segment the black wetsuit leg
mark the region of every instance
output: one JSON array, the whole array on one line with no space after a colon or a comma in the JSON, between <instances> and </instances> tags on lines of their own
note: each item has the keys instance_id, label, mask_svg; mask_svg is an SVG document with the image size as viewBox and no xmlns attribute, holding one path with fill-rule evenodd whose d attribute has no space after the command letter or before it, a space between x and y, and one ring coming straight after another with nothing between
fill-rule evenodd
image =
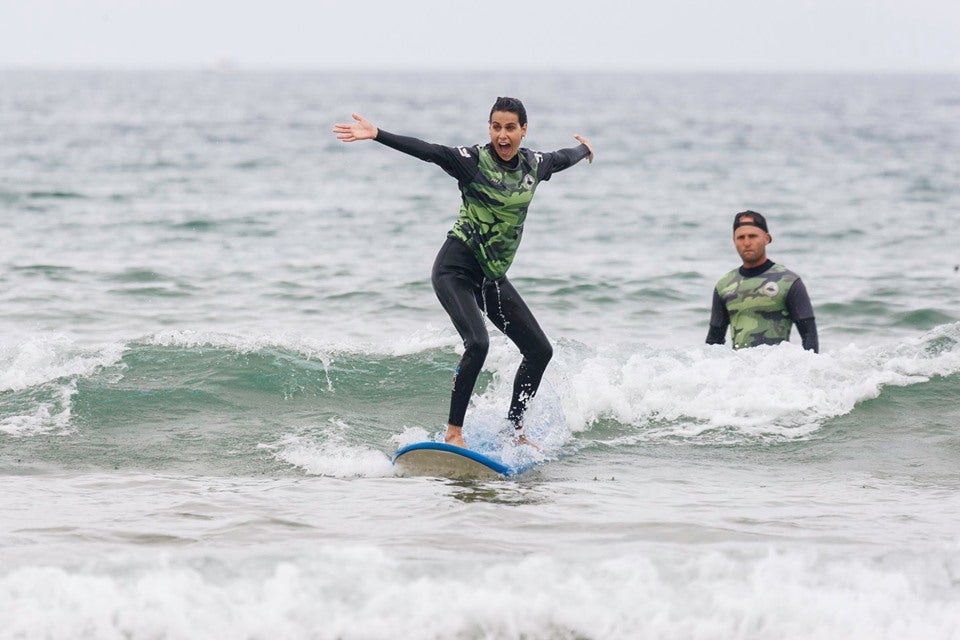
<instances>
[{"instance_id":1,"label":"black wetsuit leg","mask_svg":"<svg viewBox=\"0 0 960 640\"><path fill-rule=\"evenodd\" d=\"M483 317L484 309L492 323L507 335L521 351L523 358L516 375L508 418L518 427L522 425L522 419L528 403L536 394L544 372L553 352L549 341L523 299L506 277L493 281L485 280L479 264L468 247L455 238L448 238L439 252L433 267L432 282L436 294L462 339L465 349L455 375L450 408L449 425L462 426L468 404L489 348L489 337Z\"/></svg>"},{"instance_id":2,"label":"black wetsuit leg","mask_svg":"<svg viewBox=\"0 0 960 640\"><path fill-rule=\"evenodd\" d=\"M461 427L471 395L489 348L489 338L481 308L481 295L484 277L479 264L467 246L457 239L447 238L437 255L432 271L431 278L434 290L441 304L450 317L463 342L465 350L456 370L453 383L448 424Z\"/></svg>"},{"instance_id":3,"label":"black wetsuit leg","mask_svg":"<svg viewBox=\"0 0 960 640\"><path fill-rule=\"evenodd\" d=\"M544 372L553 354L553 350L545 334L523 299L506 277L485 284L484 291L487 315L494 324L514 342L524 356L515 377L512 397L508 417L516 428L520 428L527 405L537 392Z\"/></svg>"}]
</instances>

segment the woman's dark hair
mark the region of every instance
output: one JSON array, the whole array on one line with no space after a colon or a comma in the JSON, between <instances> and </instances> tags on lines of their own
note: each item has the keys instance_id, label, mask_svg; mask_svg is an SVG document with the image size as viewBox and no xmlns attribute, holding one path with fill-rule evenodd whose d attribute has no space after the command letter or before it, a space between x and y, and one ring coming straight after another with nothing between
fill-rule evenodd
<instances>
[{"instance_id":1,"label":"woman's dark hair","mask_svg":"<svg viewBox=\"0 0 960 640\"><path fill-rule=\"evenodd\" d=\"M527 116L525 108L519 99L508 97L498 97L491 110L488 122L492 120L493 113L499 111L513 113L517 115L520 126L527 125Z\"/></svg>"}]
</instances>

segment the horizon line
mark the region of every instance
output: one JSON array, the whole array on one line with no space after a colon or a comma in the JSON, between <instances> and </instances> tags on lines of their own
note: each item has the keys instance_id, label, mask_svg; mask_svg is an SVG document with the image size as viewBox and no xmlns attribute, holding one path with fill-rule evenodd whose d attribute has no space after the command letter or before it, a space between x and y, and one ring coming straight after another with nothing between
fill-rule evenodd
<instances>
[{"instance_id":1,"label":"horizon line","mask_svg":"<svg viewBox=\"0 0 960 640\"><path fill-rule=\"evenodd\" d=\"M271 65L263 64L245 65L236 61L227 59L210 63L186 64L92 64L10 63L0 62L0 71L93 72L204 72L225 74L255 72L373 73L380 72L403 73L503 73L483 66L362 65L353 67L325 65ZM808 67L747 68L719 67L584 67L516 68L513 73L525 75L544 73L607 74L743 74L878 75L960 75L960 66L954 68L838 67L834 68Z\"/></svg>"}]
</instances>

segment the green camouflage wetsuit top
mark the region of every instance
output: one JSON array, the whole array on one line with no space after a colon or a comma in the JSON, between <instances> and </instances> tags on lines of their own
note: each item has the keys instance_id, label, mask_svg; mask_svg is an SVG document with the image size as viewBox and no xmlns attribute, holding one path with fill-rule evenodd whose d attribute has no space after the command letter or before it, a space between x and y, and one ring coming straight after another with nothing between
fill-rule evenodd
<instances>
[{"instance_id":1,"label":"green camouflage wetsuit top","mask_svg":"<svg viewBox=\"0 0 960 640\"><path fill-rule=\"evenodd\" d=\"M527 211L539 183L550 178L552 174L570 167L590 155L587 145L542 154L522 147L509 164L497 158L490 144L453 147L428 143L413 137L395 135L380 129L376 141L390 147L438 165L458 181L462 199L459 217L449 234L465 243L477 259L488 279L495 280L504 276L512 263L521 241Z\"/></svg>"},{"instance_id":2,"label":"green camouflage wetsuit top","mask_svg":"<svg viewBox=\"0 0 960 640\"><path fill-rule=\"evenodd\" d=\"M727 325L730 325L732 344L735 349L765 345L773 345L789 341L792 325L797 324L805 349L817 352L819 347L813 309L805 287L799 276L785 267L768 260L762 265L749 269L742 267L730 271L719 280L714 290L708 344L724 344Z\"/></svg>"},{"instance_id":3,"label":"green camouflage wetsuit top","mask_svg":"<svg viewBox=\"0 0 960 640\"><path fill-rule=\"evenodd\" d=\"M487 146L460 149L462 153L476 159L478 172L472 181L461 185L462 202L459 216L450 233L468 246L477 258L488 278L497 279L505 275L515 256L522 238L523 226L529 205L535 193L540 177L538 170L543 156L525 149L518 150L516 168L510 169L493 157L494 152Z\"/></svg>"}]
</instances>

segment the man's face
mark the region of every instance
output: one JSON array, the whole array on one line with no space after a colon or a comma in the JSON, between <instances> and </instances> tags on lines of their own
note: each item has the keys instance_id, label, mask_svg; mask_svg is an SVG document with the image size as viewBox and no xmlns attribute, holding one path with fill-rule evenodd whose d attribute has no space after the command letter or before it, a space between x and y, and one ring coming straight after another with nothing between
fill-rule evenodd
<instances>
[{"instance_id":1,"label":"man's face","mask_svg":"<svg viewBox=\"0 0 960 640\"><path fill-rule=\"evenodd\" d=\"M734 241L735 247L743 262L744 267L749 268L761 265L766 261L765 248L773 238L759 227L748 225L743 225L734 230Z\"/></svg>"},{"instance_id":2,"label":"man's face","mask_svg":"<svg viewBox=\"0 0 960 640\"><path fill-rule=\"evenodd\" d=\"M512 159L519 150L521 141L526 132L526 125L520 126L517 114L503 111L496 111L491 114L489 129L491 143L500 158L505 161Z\"/></svg>"}]
</instances>

